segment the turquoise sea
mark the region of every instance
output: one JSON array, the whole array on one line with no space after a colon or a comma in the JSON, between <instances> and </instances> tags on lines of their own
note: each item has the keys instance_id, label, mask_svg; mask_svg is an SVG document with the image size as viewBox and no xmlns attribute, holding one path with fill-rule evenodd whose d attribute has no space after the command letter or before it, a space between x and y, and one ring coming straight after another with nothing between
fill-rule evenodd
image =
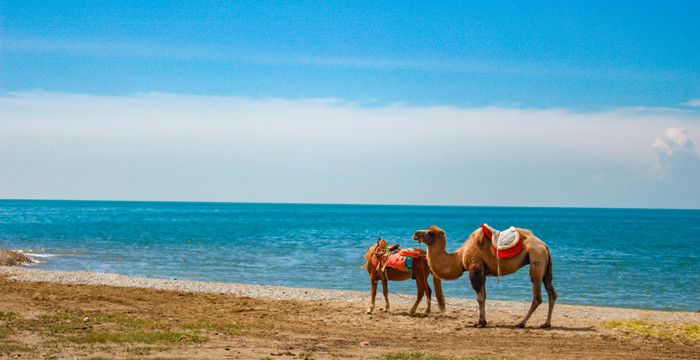
<instances>
[{"instance_id":1,"label":"turquoise sea","mask_svg":"<svg viewBox=\"0 0 700 360\"><path fill-rule=\"evenodd\" d=\"M0 248L19 249L34 255L42 262L34 266L41 269L109 272L145 277L337 289L369 290L368 276L362 267L364 253L378 236L407 247L417 245L410 239L414 231L434 224L446 229L449 251L454 250L483 222L498 228L513 226L529 228L549 245L553 255L554 282L561 303L656 309L700 310L700 210L690 210L408 206L212 203L0 200ZM532 288L525 268L518 273L503 278L500 285L490 277L487 292L489 299L530 301ZM445 283L446 296L475 298L467 278ZM390 283L391 292L414 294L413 282Z\"/></svg>"}]
</instances>

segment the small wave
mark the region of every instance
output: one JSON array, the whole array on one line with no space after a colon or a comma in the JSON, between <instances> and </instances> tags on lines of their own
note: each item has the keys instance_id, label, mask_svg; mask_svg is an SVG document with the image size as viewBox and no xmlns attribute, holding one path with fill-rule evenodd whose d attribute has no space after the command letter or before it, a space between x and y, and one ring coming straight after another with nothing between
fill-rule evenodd
<instances>
[{"instance_id":1,"label":"small wave","mask_svg":"<svg viewBox=\"0 0 700 360\"><path fill-rule=\"evenodd\" d=\"M33 262L25 265L30 265L46 263L45 259L52 258L60 256L59 254L45 253L36 253L19 249L15 250L13 250L26 256Z\"/></svg>"},{"instance_id":2,"label":"small wave","mask_svg":"<svg viewBox=\"0 0 700 360\"><path fill-rule=\"evenodd\" d=\"M42 258L48 258L57 257L60 255L56 254L47 254L29 253L22 253L25 255L31 258L31 257Z\"/></svg>"},{"instance_id":3,"label":"small wave","mask_svg":"<svg viewBox=\"0 0 700 360\"><path fill-rule=\"evenodd\" d=\"M31 258L47 258L58 257L59 255L60 254L42 253L35 253L30 251L20 250L12 250Z\"/></svg>"},{"instance_id":4,"label":"small wave","mask_svg":"<svg viewBox=\"0 0 700 360\"><path fill-rule=\"evenodd\" d=\"M93 251L75 250L68 250L66 251L62 251L57 254L56 255L56 256L65 255L87 255L94 254L94 252Z\"/></svg>"}]
</instances>

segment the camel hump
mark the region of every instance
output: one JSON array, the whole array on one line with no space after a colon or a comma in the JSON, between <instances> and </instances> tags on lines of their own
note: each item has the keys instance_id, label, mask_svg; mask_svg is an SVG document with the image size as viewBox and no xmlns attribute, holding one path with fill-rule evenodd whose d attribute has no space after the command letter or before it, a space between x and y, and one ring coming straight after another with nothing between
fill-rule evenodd
<instances>
[{"instance_id":1,"label":"camel hump","mask_svg":"<svg viewBox=\"0 0 700 360\"><path fill-rule=\"evenodd\" d=\"M505 230L500 231L485 223L482 225L482 229L487 238L491 241L492 246L500 251L501 250L507 250L517 246L520 241L520 235L516 228L512 226Z\"/></svg>"}]
</instances>

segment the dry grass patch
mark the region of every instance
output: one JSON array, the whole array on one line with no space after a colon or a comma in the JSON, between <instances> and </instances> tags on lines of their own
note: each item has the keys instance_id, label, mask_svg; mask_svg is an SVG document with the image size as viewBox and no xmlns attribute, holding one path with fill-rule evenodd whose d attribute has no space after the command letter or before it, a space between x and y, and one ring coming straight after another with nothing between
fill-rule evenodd
<instances>
[{"instance_id":1,"label":"dry grass patch","mask_svg":"<svg viewBox=\"0 0 700 360\"><path fill-rule=\"evenodd\" d=\"M237 322L226 323L222 324L218 323L196 322L192 322L190 323L186 323L182 325L182 328L187 330L196 331L221 332L230 335L238 335L246 331L252 327L248 324Z\"/></svg>"},{"instance_id":2,"label":"dry grass patch","mask_svg":"<svg viewBox=\"0 0 700 360\"><path fill-rule=\"evenodd\" d=\"M408 353L398 353L385 355L379 359L384 360L514 360L517 358L509 357L505 357L486 355L467 356L461 357L448 357L436 355L425 354L421 352L412 352Z\"/></svg>"},{"instance_id":3,"label":"dry grass patch","mask_svg":"<svg viewBox=\"0 0 700 360\"><path fill-rule=\"evenodd\" d=\"M0 328L0 340L2 340L8 337L8 336L12 334L12 330L9 328Z\"/></svg>"},{"instance_id":4,"label":"dry grass patch","mask_svg":"<svg viewBox=\"0 0 700 360\"><path fill-rule=\"evenodd\" d=\"M92 313L86 312L66 312L47 315L43 315L38 318L42 321L49 322L71 324L114 325L132 329L144 328L157 329L162 329L167 327L166 325L155 321L144 319L133 318L117 314Z\"/></svg>"},{"instance_id":5,"label":"dry grass patch","mask_svg":"<svg viewBox=\"0 0 700 360\"><path fill-rule=\"evenodd\" d=\"M5 321L9 321L13 320L17 318L17 314L16 314L11 311L0 311L0 320Z\"/></svg>"},{"instance_id":6,"label":"dry grass patch","mask_svg":"<svg viewBox=\"0 0 700 360\"><path fill-rule=\"evenodd\" d=\"M7 323L0 328L0 340L3 340L10 336L13 332L12 328L10 327L10 323L14 321L17 317L17 313L10 312L0 311L0 320Z\"/></svg>"},{"instance_id":7,"label":"dry grass patch","mask_svg":"<svg viewBox=\"0 0 700 360\"><path fill-rule=\"evenodd\" d=\"M207 337L186 330L182 331L177 329L173 331L169 325L152 320L129 317L124 315L86 312L63 312L59 313L42 315L31 324L26 324L30 328L43 329L46 334L51 336L58 341L76 344L136 343L148 344L159 343L199 343L207 341Z\"/></svg>"},{"instance_id":8,"label":"dry grass patch","mask_svg":"<svg viewBox=\"0 0 700 360\"><path fill-rule=\"evenodd\" d=\"M172 347L160 345L150 345L146 346L129 346L126 350L127 353L131 355L142 356L150 355L155 352L160 352L170 350Z\"/></svg>"},{"instance_id":9,"label":"dry grass patch","mask_svg":"<svg viewBox=\"0 0 700 360\"><path fill-rule=\"evenodd\" d=\"M2 342L4 343L0 343L0 355L22 352L27 352L31 351L31 349L23 345L12 343L6 343Z\"/></svg>"},{"instance_id":10,"label":"dry grass patch","mask_svg":"<svg viewBox=\"0 0 700 360\"><path fill-rule=\"evenodd\" d=\"M603 327L624 332L630 332L662 339L669 339L680 338L695 341L700 339L700 324L668 323L652 322L639 319L630 320L610 321L602 324Z\"/></svg>"},{"instance_id":11,"label":"dry grass patch","mask_svg":"<svg viewBox=\"0 0 700 360\"><path fill-rule=\"evenodd\" d=\"M79 312L71 311L45 314L33 319L18 319L14 313L1 313L2 319L13 319L13 327L21 331L38 331L51 339L49 343L70 343L78 346L97 344L148 344L173 346L179 344L203 343L209 340L208 335L213 334L220 334L238 336L252 327L248 324L237 322L222 323L200 322L179 323L174 321L163 322L142 318L131 317L127 315L92 312ZM168 349L156 346L142 346L128 352L132 356L143 356ZM0 326L0 339L8 337L11 333L11 329Z\"/></svg>"},{"instance_id":12,"label":"dry grass patch","mask_svg":"<svg viewBox=\"0 0 700 360\"><path fill-rule=\"evenodd\" d=\"M10 312L0 311L0 320L1 320L7 321L15 319L17 316L17 314L13 312Z\"/></svg>"},{"instance_id":13,"label":"dry grass patch","mask_svg":"<svg viewBox=\"0 0 700 360\"><path fill-rule=\"evenodd\" d=\"M154 343L158 342L181 343L200 343L209 340L205 337L190 333L176 332L161 332L121 331L123 332L114 331L112 332L89 332L82 334L73 335L66 338L68 342L83 344L102 343Z\"/></svg>"}]
</instances>

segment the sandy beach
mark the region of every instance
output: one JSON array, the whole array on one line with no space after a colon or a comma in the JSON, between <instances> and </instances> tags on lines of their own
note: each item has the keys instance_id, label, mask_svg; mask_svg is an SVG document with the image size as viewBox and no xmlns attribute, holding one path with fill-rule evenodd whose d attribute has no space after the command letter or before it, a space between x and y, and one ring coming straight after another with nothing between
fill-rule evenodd
<instances>
[{"instance_id":1,"label":"sandy beach","mask_svg":"<svg viewBox=\"0 0 700 360\"><path fill-rule=\"evenodd\" d=\"M446 314L409 316L407 312L412 296L390 294L392 308L389 313L365 314L369 293L361 292L137 278L112 274L48 271L24 267L0 267L0 358L171 358L302 359L348 358L401 359L463 358L494 359L557 359L566 358L629 359L670 358L697 359L700 355L700 314L692 312L669 312L570 305L559 304L555 309L552 331L538 329L545 316L544 306L538 309L525 330L512 327L525 312L529 303L489 300L487 312L488 328L478 329L470 326L477 316L476 302L471 299L448 299Z\"/></svg>"}]
</instances>

